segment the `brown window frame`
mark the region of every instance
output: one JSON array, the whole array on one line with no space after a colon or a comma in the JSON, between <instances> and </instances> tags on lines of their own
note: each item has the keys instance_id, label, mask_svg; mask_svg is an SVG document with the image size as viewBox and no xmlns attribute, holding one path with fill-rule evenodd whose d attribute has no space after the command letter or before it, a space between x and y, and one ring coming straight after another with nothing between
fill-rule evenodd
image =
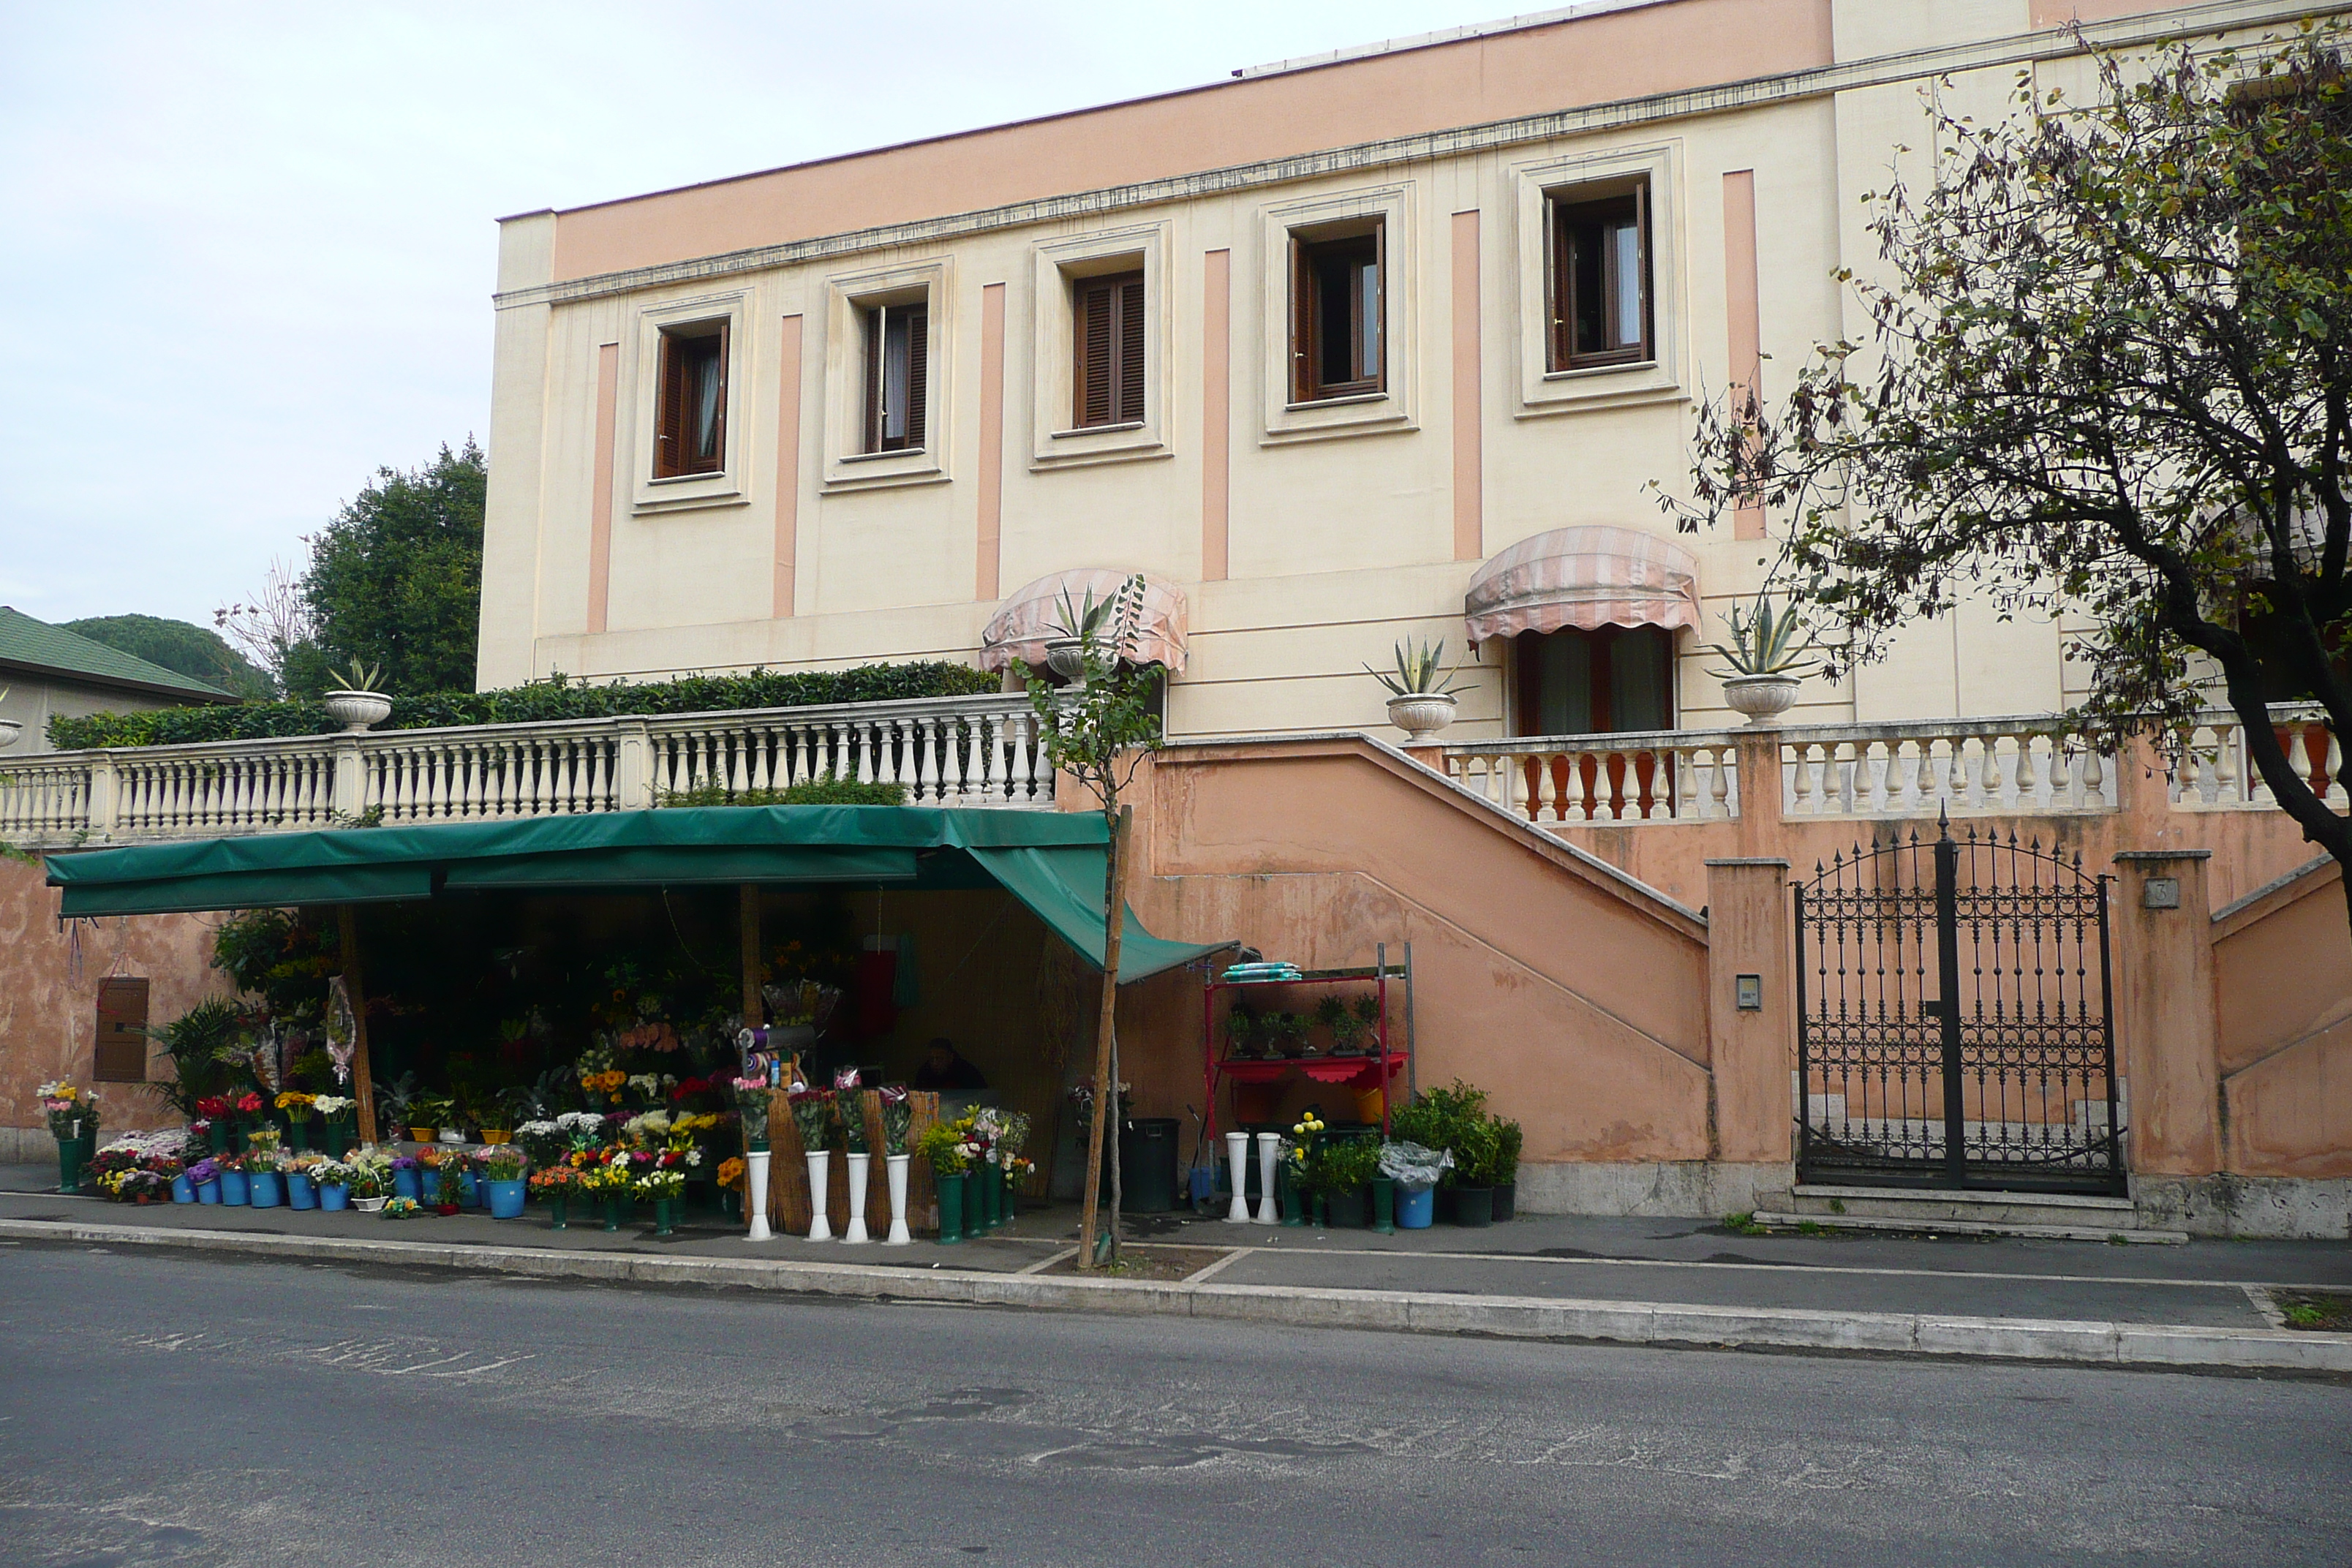
<instances>
[{"instance_id":1,"label":"brown window frame","mask_svg":"<svg viewBox=\"0 0 2352 1568\"><path fill-rule=\"evenodd\" d=\"M1386 251L1386 223L1384 219L1343 234L1292 234L1292 403L1300 405L1385 393L1391 342L1386 304L1389 268ZM1352 325L1349 376L1334 379L1326 374L1328 303L1324 264L1335 262L1349 267L1345 320ZM1371 262L1374 297L1370 316L1376 342L1369 354L1358 324L1365 320L1362 263Z\"/></svg>"},{"instance_id":2,"label":"brown window frame","mask_svg":"<svg viewBox=\"0 0 2352 1568\"><path fill-rule=\"evenodd\" d=\"M1141 424L1146 420L1148 310L1144 271L1138 269L1076 279L1072 289L1074 351L1074 428L1087 429Z\"/></svg>"},{"instance_id":3,"label":"brown window frame","mask_svg":"<svg viewBox=\"0 0 2352 1568\"><path fill-rule=\"evenodd\" d=\"M727 446L730 323L723 321L661 328L659 334L655 479L661 479L694 477L724 472ZM691 373L708 354L715 354L718 376L710 395L715 402L708 452L689 452L688 433L700 424L703 412L703 378Z\"/></svg>"},{"instance_id":4,"label":"brown window frame","mask_svg":"<svg viewBox=\"0 0 2352 1568\"><path fill-rule=\"evenodd\" d=\"M1600 189L1586 187L1553 195L1547 203L1550 231L1549 371L1559 372L1649 363L1656 358L1654 254L1647 176ZM1638 342L1594 350L1577 347L1582 279L1577 243L1580 231L1623 218L1629 212L1633 221L1640 280L1641 321ZM1600 332L1602 342L1617 344L1621 275L1613 253L1602 247L1596 256L1601 270L1596 294L1601 315Z\"/></svg>"},{"instance_id":5,"label":"brown window frame","mask_svg":"<svg viewBox=\"0 0 2352 1568\"><path fill-rule=\"evenodd\" d=\"M861 453L870 455L921 451L927 449L929 338L929 294L920 300L863 304L858 307L864 340L864 380ZM887 434L887 340L895 314L909 323L904 397L907 406L907 429L898 437Z\"/></svg>"},{"instance_id":6,"label":"brown window frame","mask_svg":"<svg viewBox=\"0 0 2352 1568\"><path fill-rule=\"evenodd\" d=\"M143 1032L149 1021L150 982L142 977L110 976L100 981L96 1003L96 1019L91 1079L98 1083L142 1083L149 1080L147 1039Z\"/></svg>"}]
</instances>

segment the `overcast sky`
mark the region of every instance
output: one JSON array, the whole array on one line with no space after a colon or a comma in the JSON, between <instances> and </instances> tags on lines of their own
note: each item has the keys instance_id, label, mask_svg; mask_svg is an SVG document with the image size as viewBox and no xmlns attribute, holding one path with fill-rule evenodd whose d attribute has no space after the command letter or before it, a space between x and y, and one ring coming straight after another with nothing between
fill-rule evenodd
<instances>
[{"instance_id":1,"label":"overcast sky","mask_svg":"<svg viewBox=\"0 0 2352 1568\"><path fill-rule=\"evenodd\" d=\"M1173 0L1156 5L1018 0L953 4L716 3L143 5L0 0L0 601L47 621L137 611L198 621L252 588L383 465L409 468L487 426L496 216L570 205L1204 82L1244 66L1534 9L1453 0Z\"/></svg>"}]
</instances>

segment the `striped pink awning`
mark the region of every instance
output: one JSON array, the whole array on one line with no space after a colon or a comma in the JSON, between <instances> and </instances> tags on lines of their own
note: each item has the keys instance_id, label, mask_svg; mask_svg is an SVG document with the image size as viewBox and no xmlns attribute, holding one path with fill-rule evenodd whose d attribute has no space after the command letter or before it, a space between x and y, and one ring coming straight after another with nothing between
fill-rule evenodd
<instances>
[{"instance_id":1,"label":"striped pink awning","mask_svg":"<svg viewBox=\"0 0 2352 1568\"><path fill-rule=\"evenodd\" d=\"M1686 549L1664 535L1601 524L1556 529L1522 541L1489 559L1474 578L1465 595L1466 627L1471 644L1527 631L1593 630L1605 626L1695 627L1700 624L1696 561Z\"/></svg>"},{"instance_id":2,"label":"striped pink awning","mask_svg":"<svg viewBox=\"0 0 2352 1568\"><path fill-rule=\"evenodd\" d=\"M1014 662L1038 667L1045 663L1045 644L1057 636L1065 591L1074 606L1083 607L1090 592L1097 605L1113 597L1133 573L1110 566L1067 569L1034 580L1007 597L982 632L982 668L1001 671ZM1187 602L1181 590L1164 580L1146 573L1144 596L1137 630L1136 662L1161 664L1171 672L1181 672L1186 658Z\"/></svg>"}]
</instances>

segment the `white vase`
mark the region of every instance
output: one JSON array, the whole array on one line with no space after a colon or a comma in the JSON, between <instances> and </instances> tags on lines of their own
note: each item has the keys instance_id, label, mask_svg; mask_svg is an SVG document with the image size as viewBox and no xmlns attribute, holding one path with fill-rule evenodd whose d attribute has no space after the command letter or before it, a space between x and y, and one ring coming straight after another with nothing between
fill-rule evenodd
<instances>
[{"instance_id":1,"label":"white vase","mask_svg":"<svg viewBox=\"0 0 2352 1568\"><path fill-rule=\"evenodd\" d=\"M806 1152L813 1217L807 1238L813 1241L829 1240L833 1236L828 1216L829 1151L818 1151Z\"/></svg>"},{"instance_id":2,"label":"white vase","mask_svg":"<svg viewBox=\"0 0 2352 1568\"><path fill-rule=\"evenodd\" d=\"M746 1158L746 1191L750 1218L746 1239L750 1241L765 1241L772 1237L768 1216L771 1151L762 1149L748 1152Z\"/></svg>"},{"instance_id":3,"label":"white vase","mask_svg":"<svg viewBox=\"0 0 2352 1568\"><path fill-rule=\"evenodd\" d=\"M1387 702L1387 710L1391 723L1407 731L1407 744L1419 743L1450 725L1457 714L1457 698L1450 693L1417 693L1391 697Z\"/></svg>"},{"instance_id":4,"label":"white vase","mask_svg":"<svg viewBox=\"0 0 2352 1568\"><path fill-rule=\"evenodd\" d=\"M392 700L384 694L369 691L341 690L327 694L324 702L331 716L343 724L347 732L361 732L389 716L392 707Z\"/></svg>"},{"instance_id":5,"label":"white vase","mask_svg":"<svg viewBox=\"0 0 2352 1568\"><path fill-rule=\"evenodd\" d=\"M1226 1221L1235 1223L1245 1223L1251 1218L1245 1197L1250 1134L1244 1132L1228 1132L1225 1136L1230 1173L1232 1196Z\"/></svg>"},{"instance_id":6,"label":"white vase","mask_svg":"<svg viewBox=\"0 0 2352 1568\"><path fill-rule=\"evenodd\" d=\"M1279 1223L1279 1212L1276 1195L1276 1167L1280 1155L1281 1135L1274 1132L1260 1132L1256 1134L1261 1185L1260 1197L1255 1217L1258 1224L1270 1226Z\"/></svg>"},{"instance_id":7,"label":"white vase","mask_svg":"<svg viewBox=\"0 0 2352 1568\"><path fill-rule=\"evenodd\" d=\"M843 1237L844 1244L863 1244L871 1240L865 1219L865 1212L869 1188L868 1175L870 1153L864 1152L851 1152L846 1154L848 1215Z\"/></svg>"},{"instance_id":8,"label":"white vase","mask_svg":"<svg viewBox=\"0 0 2352 1568\"><path fill-rule=\"evenodd\" d=\"M886 1155L886 1172L891 1215L890 1226L884 1246L910 1246L913 1240L906 1217L908 1171L911 1155L902 1153Z\"/></svg>"},{"instance_id":9,"label":"white vase","mask_svg":"<svg viewBox=\"0 0 2352 1568\"><path fill-rule=\"evenodd\" d=\"M1783 674L1760 674L1727 678L1722 685L1726 704L1747 716L1749 725L1767 725L1794 704L1801 684L1799 678Z\"/></svg>"}]
</instances>

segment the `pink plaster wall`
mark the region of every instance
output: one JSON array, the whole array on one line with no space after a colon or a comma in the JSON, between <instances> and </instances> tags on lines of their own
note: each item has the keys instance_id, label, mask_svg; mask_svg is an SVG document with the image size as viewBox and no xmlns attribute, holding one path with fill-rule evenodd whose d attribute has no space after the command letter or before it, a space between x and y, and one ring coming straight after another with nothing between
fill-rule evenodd
<instances>
[{"instance_id":1,"label":"pink plaster wall","mask_svg":"<svg viewBox=\"0 0 2352 1568\"><path fill-rule=\"evenodd\" d=\"M2341 869L2319 861L2305 876L2217 926L2213 957L2226 1169L2240 1174L2308 1177L2352 1177L2352 931L2347 931Z\"/></svg>"},{"instance_id":2,"label":"pink plaster wall","mask_svg":"<svg viewBox=\"0 0 2352 1568\"><path fill-rule=\"evenodd\" d=\"M227 994L224 977L209 967L214 916L174 915L77 921L82 949L79 978L72 972L69 931L58 926L58 892L45 886L46 868L39 863L0 858L0 1128L31 1128L44 1125L36 1090L41 1082L62 1078L90 1083L99 982L111 975L143 976L150 980L150 1024L160 1027L206 996ZM106 1127L114 1130L158 1126L173 1121L154 1095L131 1085L100 1085Z\"/></svg>"},{"instance_id":3,"label":"pink plaster wall","mask_svg":"<svg viewBox=\"0 0 2352 1568\"><path fill-rule=\"evenodd\" d=\"M1213 86L564 211L556 219L552 274L559 281L1463 126L1822 67L1832 60L1829 0L1677 0L1671 4Z\"/></svg>"}]
</instances>

